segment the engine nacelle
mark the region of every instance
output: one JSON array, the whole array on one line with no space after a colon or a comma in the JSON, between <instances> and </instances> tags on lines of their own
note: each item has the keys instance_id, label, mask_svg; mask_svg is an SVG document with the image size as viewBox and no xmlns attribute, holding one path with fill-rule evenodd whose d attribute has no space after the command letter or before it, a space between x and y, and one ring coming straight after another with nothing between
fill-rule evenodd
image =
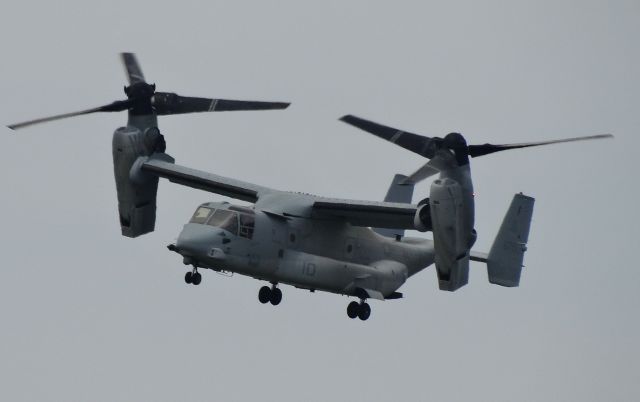
<instances>
[{"instance_id":1,"label":"engine nacelle","mask_svg":"<svg viewBox=\"0 0 640 402\"><path fill-rule=\"evenodd\" d=\"M416 213L414 217L414 228L419 231L424 232L432 230L432 223L430 205L430 201L428 197L418 203L418 207Z\"/></svg>"},{"instance_id":2,"label":"engine nacelle","mask_svg":"<svg viewBox=\"0 0 640 402\"><path fill-rule=\"evenodd\" d=\"M435 262L439 283L439 289L453 291L468 283L469 257L469 235L465 229L464 206L461 187L456 181L446 178L434 181L431 186L429 202L435 250Z\"/></svg>"},{"instance_id":3,"label":"engine nacelle","mask_svg":"<svg viewBox=\"0 0 640 402\"><path fill-rule=\"evenodd\" d=\"M158 180L157 176L139 174L134 166L140 157L146 157L156 152L164 152L165 148L164 138L156 127L148 128L144 133L134 127L129 126L119 128L114 132L112 146L114 169L118 201L118 208L122 235L129 237L136 237L153 231L155 226L156 206L156 199Z\"/></svg>"}]
</instances>

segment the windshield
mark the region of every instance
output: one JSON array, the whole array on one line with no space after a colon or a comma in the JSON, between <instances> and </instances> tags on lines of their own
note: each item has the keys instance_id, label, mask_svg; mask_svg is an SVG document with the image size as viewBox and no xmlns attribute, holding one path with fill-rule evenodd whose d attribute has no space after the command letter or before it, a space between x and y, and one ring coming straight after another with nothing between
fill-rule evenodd
<instances>
[{"instance_id":1,"label":"windshield","mask_svg":"<svg viewBox=\"0 0 640 402\"><path fill-rule=\"evenodd\" d=\"M238 233L238 214L234 212L228 210L218 209L213 214L207 223L209 225L219 227L230 232L235 235L239 234Z\"/></svg>"},{"instance_id":2,"label":"windshield","mask_svg":"<svg viewBox=\"0 0 640 402\"><path fill-rule=\"evenodd\" d=\"M204 207L199 207L194 214L190 221L192 223L196 223L203 224L207 219L210 215L212 211L212 209Z\"/></svg>"}]
</instances>

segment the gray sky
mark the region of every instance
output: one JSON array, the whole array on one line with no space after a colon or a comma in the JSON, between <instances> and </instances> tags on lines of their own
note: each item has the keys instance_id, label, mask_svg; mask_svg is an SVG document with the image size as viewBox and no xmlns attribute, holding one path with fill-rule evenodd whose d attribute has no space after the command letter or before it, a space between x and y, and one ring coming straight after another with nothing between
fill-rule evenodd
<instances>
[{"instance_id":1,"label":"gray sky","mask_svg":"<svg viewBox=\"0 0 640 402\"><path fill-rule=\"evenodd\" d=\"M357 199L381 199L394 172L409 173L421 164L422 159L335 120L347 112L428 136L461 131L471 143L528 141L612 132L616 140L512 151L472 160L477 198L478 251L488 250L513 193L523 191L537 199L521 288L509 289L488 285L484 265L473 265L469 285L452 294L439 291L432 267L410 280L402 289L406 299L374 303L372 318L365 323L345 317L347 298L284 287L284 302L276 308L257 302L258 280L205 273L200 287L185 286L180 257L166 250L198 203L220 198L214 195L162 182L159 190L157 232L131 241L119 235L111 155L111 132L126 121L124 113L82 117L0 135L0 179L4 190L0 202L2 265L0 272L0 399L15 401L203 401L207 400L358 401L421 400L448 401L632 401L640 399L639 273L636 252L639 224L636 156L639 140L640 3L636 1L463 2L275 1L90 2L86 1L3 1L0 29L4 61L0 67L1 123L90 107L122 98L125 78L116 53L136 51L147 79L163 90L189 95L294 102L288 111L163 117L160 126L178 163L277 188ZM428 183L416 189L416 198L428 196Z\"/></svg>"}]
</instances>

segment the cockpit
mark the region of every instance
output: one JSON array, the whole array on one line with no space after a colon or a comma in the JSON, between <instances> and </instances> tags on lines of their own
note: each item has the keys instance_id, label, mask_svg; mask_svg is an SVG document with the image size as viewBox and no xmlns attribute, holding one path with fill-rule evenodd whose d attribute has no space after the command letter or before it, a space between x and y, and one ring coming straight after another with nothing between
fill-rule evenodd
<instances>
[{"instance_id":1,"label":"cockpit","mask_svg":"<svg viewBox=\"0 0 640 402\"><path fill-rule=\"evenodd\" d=\"M190 223L203 224L221 228L235 235L251 239L253 235L255 223L255 212L250 208L235 206L230 206L229 209L215 208L207 206L199 206L190 220Z\"/></svg>"}]
</instances>

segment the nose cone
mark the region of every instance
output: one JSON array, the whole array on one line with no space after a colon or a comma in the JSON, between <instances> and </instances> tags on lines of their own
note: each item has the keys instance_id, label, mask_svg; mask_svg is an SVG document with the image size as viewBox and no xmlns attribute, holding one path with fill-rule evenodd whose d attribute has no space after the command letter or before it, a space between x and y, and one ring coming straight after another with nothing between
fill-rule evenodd
<instances>
[{"instance_id":1,"label":"nose cone","mask_svg":"<svg viewBox=\"0 0 640 402\"><path fill-rule=\"evenodd\" d=\"M224 232L218 228L206 225L196 224L190 223L185 225L177 240L176 245L177 251L182 255L194 257L203 256L207 256L213 248L218 248L221 246Z\"/></svg>"}]
</instances>

